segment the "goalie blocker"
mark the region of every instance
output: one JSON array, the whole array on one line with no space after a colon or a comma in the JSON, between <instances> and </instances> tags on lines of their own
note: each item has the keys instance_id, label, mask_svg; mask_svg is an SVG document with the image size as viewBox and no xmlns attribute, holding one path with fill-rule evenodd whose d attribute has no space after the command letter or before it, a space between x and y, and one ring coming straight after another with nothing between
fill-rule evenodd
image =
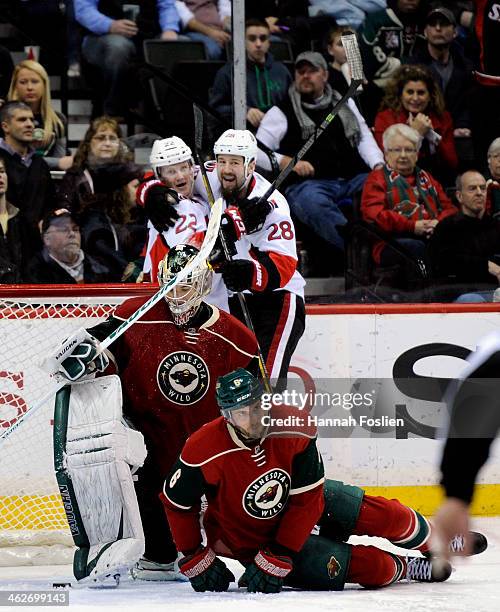
<instances>
[{"instance_id":1,"label":"goalie blocker","mask_svg":"<svg viewBox=\"0 0 500 612\"><path fill-rule=\"evenodd\" d=\"M120 379L113 375L84 381L64 387L56 394L54 424L54 455L56 475L71 533L77 549L74 556L73 570L77 581L101 584L111 580L118 583L120 575L127 574L144 553L144 536L131 472L145 463L146 451L142 434L126 425L122 416L122 393Z\"/></svg>"}]
</instances>

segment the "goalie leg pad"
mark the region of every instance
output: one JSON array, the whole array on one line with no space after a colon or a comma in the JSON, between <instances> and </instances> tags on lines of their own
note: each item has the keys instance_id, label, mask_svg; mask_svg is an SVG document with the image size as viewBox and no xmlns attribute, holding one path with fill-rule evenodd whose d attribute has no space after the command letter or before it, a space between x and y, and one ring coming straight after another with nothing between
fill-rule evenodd
<instances>
[{"instance_id":1,"label":"goalie leg pad","mask_svg":"<svg viewBox=\"0 0 500 612\"><path fill-rule=\"evenodd\" d=\"M126 572L137 562L144 552L144 536L130 466L137 467L143 464L147 452L141 434L129 428L122 419L120 379L116 376L109 376L93 380L89 380L67 387L58 393L56 400L54 443L57 476L61 491L66 495L65 504L68 520L72 516L73 524L72 533L76 544L81 550L76 553L74 562L75 576L79 581L86 578L98 582L114 575Z\"/></svg>"}]
</instances>

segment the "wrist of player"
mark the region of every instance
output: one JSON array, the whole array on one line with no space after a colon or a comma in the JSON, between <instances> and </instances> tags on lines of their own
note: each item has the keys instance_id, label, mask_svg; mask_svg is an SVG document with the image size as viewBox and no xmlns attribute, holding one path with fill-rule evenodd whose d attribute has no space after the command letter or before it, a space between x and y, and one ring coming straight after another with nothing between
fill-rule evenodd
<instances>
[{"instance_id":1,"label":"wrist of player","mask_svg":"<svg viewBox=\"0 0 500 612\"><path fill-rule=\"evenodd\" d=\"M246 587L249 592L276 593L281 591L285 580L288 575L293 569L293 565L291 557L287 555L278 555L268 549L264 549L259 551L250 565L246 569L239 581L238 586Z\"/></svg>"},{"instance_id":2,"label":"wrist of player","mask_svg":"<svg viewBox=\"0 0 500 612\"><path fill-rule=\"evenodd\" d=\"M235 580L234 576L229 570L223 561L216 556L214 551L210 548L204 547L200 547L197 551L179 560L179 571L189 579L194 590L198 592L212 591L217 592L227 591L229 584Z\"/></svg>"}]
</instances>

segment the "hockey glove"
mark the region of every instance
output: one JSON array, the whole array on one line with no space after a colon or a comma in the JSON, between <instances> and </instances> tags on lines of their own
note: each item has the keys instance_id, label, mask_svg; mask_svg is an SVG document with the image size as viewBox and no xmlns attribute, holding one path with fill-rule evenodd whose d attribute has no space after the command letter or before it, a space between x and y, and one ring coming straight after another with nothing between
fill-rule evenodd
<instances>
[{"instance_id":1,"label":"hockey glove","mask_svg":"<svg viewBox=\"0 0 500 612\"><path fill-rule=\"evenodd\" d=\"M222 560L217 557L211 548L201 547L193 554L185 557L179 560L179 570L189 579L194 590L198 592L213 591L218 592L227 591L230 583L234 581L235 577Z\"/></svg>"},{"instance_id":2,"label":"hockey glove","mask_svg":"<svg viewBox=\"0 0 500 612\"><path fill-rule=\"evenodd\" d=\"M260 201L259 197L258 198L245 199L238 202L238 206L242 220L246 228L247 234L250 234L261 230L269 213L272 209L272 205L269 201L265 200Z\"/></svg>"},{"instance_id":3,"label":"hockey glove","mask_svg":"<svg viewBox=\"0 0 500 612\"><path fill-rule=\"evenodd\" d=\"M228 252L229 257L233 257L237 252L235 244L246 232L245 227L241 219L239 211L237 207L232 206L227 208L222 216L219 236L217 238L216 242L208 259L210 264L217 273L221 267L227 260L222 244L221 235L223 235Z\"/></svg>"},{"instance_id":4,"label":"hockey glove","mask_svg":"<svg viewBox=\"0 0 500 612\"><path fill-rule=\"evenodd\" d=\"M179 202L179 197L176 191L167 187L160 182L152 181L139 186L137 194L139 202L143 204L146 215L158 232L163 232L174 226L179 216L174 206Z\"/></svg>"},{"instance_id":5,"label":"hockey glove","mask_svg":"<svg viewBox=\"0 0 500 612\"><path fill-rule=\"evenodd\" d=\"M255 270L255 266L252 262L247 260L236 259L225 263L224 263L221 269L222 276L227 288L231 291L236 292L240 292L249 289L251 289Z\"/></svg>"},{"instance_id":6,"label":"hockey glove","mask_svg":"<svg viewBox=\"0 0 500 612\"><path fill-rule=\"evenodd\" d=\"M293 569L292 561L290 557L286 556L275 556L268 550L261 550L256 555L253 562L248 566L238 582L238 586L243 587L247 587L248 592L277 593L281 591L286 577Z\"/></svg>"},{"instance_id":7,"label":"hockey glove","mask_svg":"<svg viewBox=\"0 0 500 612\"><path fill-rule=\"evenodd\" d=\"M51 374L60 374L69 381L75 381L83 377L97 372L101 372L105 370L109 363L109 359L104 352L99 352L99 342L84 329L82 328L65 340L42 364L42 368Z\"/></svg>"}]
</instances>

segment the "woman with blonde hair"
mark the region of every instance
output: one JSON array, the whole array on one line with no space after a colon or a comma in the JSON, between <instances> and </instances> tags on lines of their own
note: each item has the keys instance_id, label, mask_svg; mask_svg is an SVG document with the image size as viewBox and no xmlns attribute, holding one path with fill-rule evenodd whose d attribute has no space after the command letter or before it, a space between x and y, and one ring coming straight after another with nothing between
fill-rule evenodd
<instances>
[{"instance_id":1,"label":"woman with blonde hair","mask_svg":"<svg viewBox=\"0 0 500 612\"><path fill-rule=\"evenodd\" d=\"M24 102L32 109L35 119L36 126L34 134L35 138L33 146L37 149L37 153L43 155L50 168L56 170L67 170L73 163L72 155L67 155L66 118L52 108L49 77L44 67L38 62L31 60L25 60L18 63L14 69L8 94L8 100L18 100Z\"/></svg>"}]
</instances>

